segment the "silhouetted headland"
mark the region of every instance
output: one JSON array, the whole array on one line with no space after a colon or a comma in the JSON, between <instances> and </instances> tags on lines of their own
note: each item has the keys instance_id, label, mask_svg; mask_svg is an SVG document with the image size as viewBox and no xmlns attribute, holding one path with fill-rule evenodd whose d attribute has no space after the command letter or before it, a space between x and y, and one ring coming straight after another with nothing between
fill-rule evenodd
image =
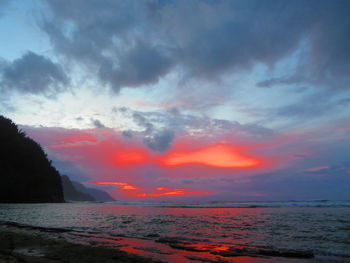
<instances>
[{"instance_id":1,"label":"silhouetted headland","mask_svg":"<svg viewBox=\"0 0 350 263\"><path fill-rule=\"evenodd\" d=\"M116 200L112 197L106 192L105 191L93 188L86 187L82 184L78 182L74 181L72 181L72 183L75 189L80 192L83 193L87 194L93 197L94 199L94 201L101 202L105 202L114 201Z\"/></svg>"},{"instance_id":2,"label":"silhouetted headland","mask_svg":"<svg viewBox=\"0 0 350 263\"><path fill-rule=\"evenodd\" d=\"M90 195L86 193L83 193L77 190L74 186L72 182L67 175L62 175L61 179L62 181L64 195L64 199L67 201L95 201L95 199Z\"/></svg>"},{"instance_id":3,"label":"silhouetted headland","mask_svg":"<svg viewBox=\"0 0 350 263\"><path fill-rule=\"evenodd\" d=\"M60 174L48 159L46 154L39 144L30 138L21 130L10 119L0 116L0 177L1 181L0 188L0 203L24 203L59 202L64 202L63 192Z\"/></svg>"},{"instance_id":4,"label":"silhouetted headland","mask_svg":"<svg viewBox=\"0 0 350 263\"><path fill-rule=\"evenodd\" d=\"M78 182L70 180L70 178L66 175L62 175L62 182L64 195L64 199L67 201L93 201L102 202L115 201L108 193L102 190L95 189L86 187L82 184Z\"/></svg>"}]
</instances>

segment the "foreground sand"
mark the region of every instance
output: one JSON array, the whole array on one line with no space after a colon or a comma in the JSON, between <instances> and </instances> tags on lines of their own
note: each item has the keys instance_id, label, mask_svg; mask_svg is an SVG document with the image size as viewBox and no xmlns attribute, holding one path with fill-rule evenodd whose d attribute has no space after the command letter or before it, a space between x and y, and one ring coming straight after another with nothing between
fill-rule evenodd
<instances>
[{"instance_id":1,"label":"foreground sand","mask_svg":"<svg viewBox=\"0 0 350 263\"><path fill-rule=\"evenodd\" d=\"M142 257L134 254L130 254L122 251L100 247L94 247L68 243L61 238L49 237L41 233L31 231L31 233L25 230L15 230L6 228L2 226L0 228L0 263L21 263L25 262L30 263L42 263L75 262L80 263L97 262L116 262L125 263L138 262L145 263L160 262Z\"/></svg>"},{"instance_id":2,"label":"foreground sand","mask_svg":"<svg viewBox=\"0 0 350 263\"><path fill-rule=\"evenodd\" d=\"M45 263L66 262L71 263L114 262L127 263L132 262L151 263L160 262L183 263L201 262L214 263L230 263L234 262L249 263L293 263L348 262L350 261L326 260L315 259L311 253L290 250L290 251L260 250L234 247L224 250L209 244L192 244L183 240L159 238L156 242L149 240L142 240L131 238L114 238L116 242L113 247L107 247L103 246L103 240L89 242L87 243L75 239L73 244L67 237L72 233L69 229L47 228L20 224L13 222L0 222L0 263Z\"/></svg>"}]
</instances>

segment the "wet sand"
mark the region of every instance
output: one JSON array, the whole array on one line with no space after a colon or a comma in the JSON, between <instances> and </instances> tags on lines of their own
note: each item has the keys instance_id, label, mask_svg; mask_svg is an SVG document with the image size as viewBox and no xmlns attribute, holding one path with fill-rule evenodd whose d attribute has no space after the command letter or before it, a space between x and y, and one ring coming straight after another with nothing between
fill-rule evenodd
<instances>
[{"instance_id":1,"label":"wet sand","mask_svg":"<svg viewBox=\"0 0 350 263\"><path fill-rule=\"evenodd\" d=\"M107 243L103 239L93 238L93 242L79 244L70 242L68 236L77 231L55 228L46 228L20 224L12 222L3 222L0 225L0 263L34 263L75 262L79 263L102 262L119 262L123 263L134 262L169 262L173 263L194 262L224 263L233 262L249 263L306 262L311 262L307 259L302 259L304 257L308 258L313 256L304 254L292 255L277 255L261 254L261 250L257 255L255 248L251 249L244 247L212 247L208 244L196 245L191 242L187 242L174 239L160 239L155 242L151 240L122 237L114 238L114 247L107 247L103 245ZM89 233L82 232L79 234L82 238ZM287 256L298 257L302 258L284 258ZM112 241L108 239L108 244Z\"/></svg>"},{"instance_id":2,"label":"wet sand","mask_svg":"<svg viewBox=\"0 0 350 263\"><path fill-rule=\"evenodd\" d=\"M44 263L75 262L79 263L98 262L113 262L128 263L135 262L148 263L161 262L133 254L127 253L119 250L100 247L88 246L70 243L66 241L61 237L53 235L49 235L47 232L43 232L25 229L15 229L14 227L4 226L0 226L0 263Z\"/></svg>"},{"instance_id":3,"label":"wet sand","mask_svg":"<svg viewBox=\"0 0 350 263\"><path fill-rule=\"evenodd\" d=\"M80 263L103 262L114 262L127 263L136 262L145 263L170 262L169 260L160 261L132 253L139 253L140 250L129 247L121 247L122 250L109 248L98 246L90 246L70 243L58 235L52 234L52 230L42 232L28 229L17 229L13 227L5 226L0 226L0 263L54 263L69 262ZM219 263L239 262L250 263L255 262L259 263L274 262L300 262L293 260L281 261L281 259L240 257L235 257L234 261L224 259L218 256L210 260L202 255L204 251L195 250L189 253L186 252L190 247L181 248L181 252L175 254L169 254L171 257L171 262L200 262ZM129 253L123 251L129 251Z\"/></svg>"}]
</instances>

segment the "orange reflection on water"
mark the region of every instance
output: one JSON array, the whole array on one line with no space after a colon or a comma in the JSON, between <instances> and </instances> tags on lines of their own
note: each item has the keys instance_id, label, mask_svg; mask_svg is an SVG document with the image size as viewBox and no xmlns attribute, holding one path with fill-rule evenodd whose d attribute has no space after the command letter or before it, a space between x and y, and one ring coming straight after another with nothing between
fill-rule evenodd
<instances>
[{"instance_id":1,"label":"orange reflection on water","mask_svg":"<svg viewBox=\"0 0 350 263\"><path fill-rule=\"evenodd\" d=\"M245 208L192 208L172 207L170 202L168 207L130 205L130 206L111 204L100 204L95 206L99 214L107 214L110 219L105 227L112 236L106 237L106 231L102 236L106 238L102 239L94 238L99 242L103 242L109 247L114 247L124 251L150 257L172 263L183 262L222 262L251 263L275 263L279 262L288 263L316 262L311 259L296 259L279 256L267 256L263 253L271 248L262 246L259 240L266 240L266 234L254 232L253 229L269 223L270 214L261 213L261 209L279 214L275 209L258 208L253 209ZM131 236L135 234L141 238L129 238L124 236ZM160 186L158 190L168 190ZM251 246L252 242L257 246Z\"/></svg>"},{"instance_id":2,"label":"orange reflection on water","mask_svg":"<svg viewBox=\"0 0 350 263\"><path fill-rule=\"evenodd\" d=\"M228 251L233 248L242 249L254 249L254 247L246 246L231 245L200 242L190 243L187 241L180 241L179 245L171 245L164 244L147 239L143 239L123 237L110 239L106 238L97 238L94 240L100 242L101 245L118 249L130 253L136 254L165 262L174 263L217 262L248 263L278 263L282 262L287 263L301 263L300 259L277 258L260 256L241 256L239 253L230 255L220 254L220 252ZM113 243L110 245L107 243Z\"/></svg>"}]
</instances>

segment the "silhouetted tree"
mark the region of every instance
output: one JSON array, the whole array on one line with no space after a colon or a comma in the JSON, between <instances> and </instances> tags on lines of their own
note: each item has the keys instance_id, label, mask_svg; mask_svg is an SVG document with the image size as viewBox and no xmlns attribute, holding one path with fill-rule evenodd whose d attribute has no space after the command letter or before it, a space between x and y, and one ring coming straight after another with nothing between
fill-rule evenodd
<instances>
[{"instance_id":1,"label":"silhouetted tree","mask_svg":"<svg viewBox=\"0 0 350 263\"><path fill-rule=\"evenodd\" d=\"M26 136L25 132L18 129L17 125L10 120L0 115L0 203L7 203L54 202L64 202L62 186L60 175L58 171L53 167L48 159L46 154L38 143Z\"/></svg>"}]
</instances>

